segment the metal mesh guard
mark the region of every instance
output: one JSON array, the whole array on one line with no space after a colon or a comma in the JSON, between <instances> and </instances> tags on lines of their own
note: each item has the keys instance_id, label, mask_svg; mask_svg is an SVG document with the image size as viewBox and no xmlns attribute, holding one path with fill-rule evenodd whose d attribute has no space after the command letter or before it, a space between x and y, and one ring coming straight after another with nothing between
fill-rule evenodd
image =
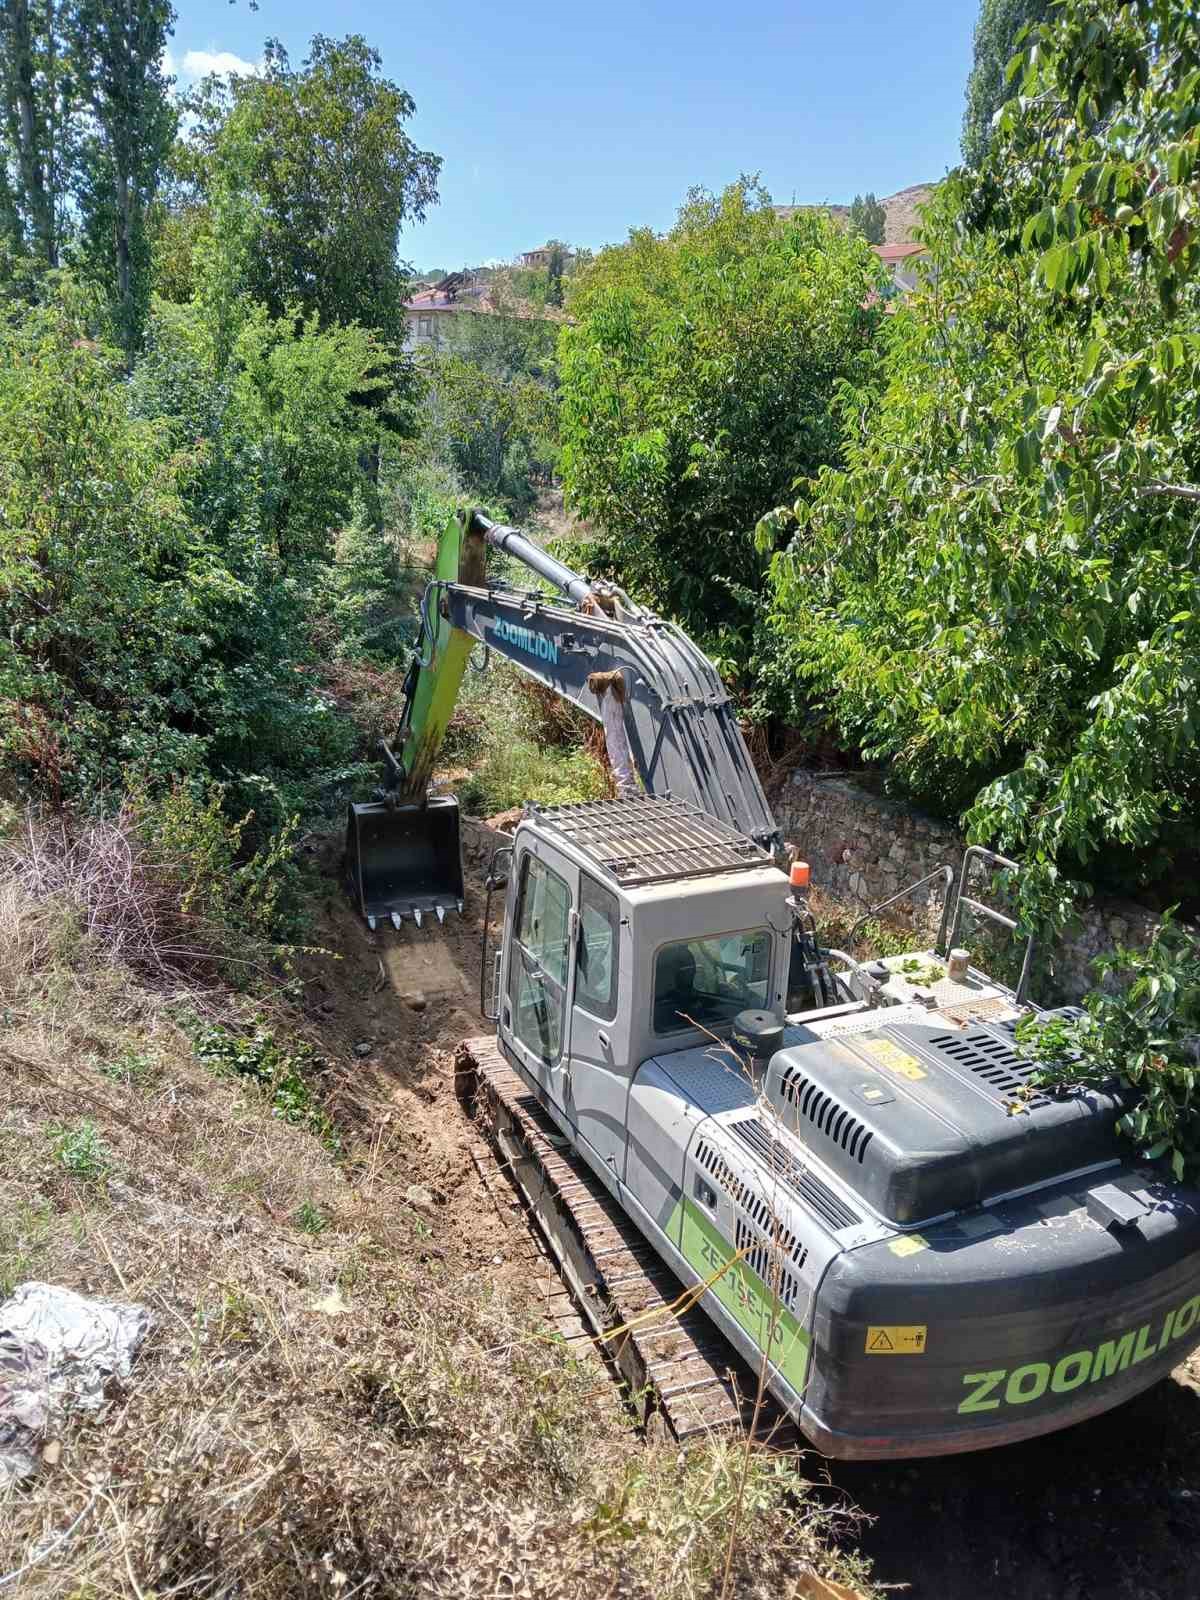
<instances>
[{"instance_id":1,"label":"metal mesh guard","mask_svg":"<svg viewBox=\"0 0 1200 1600\"><path fill-rule=\"evenodd\" d=\"M571 806L537 809L539 820L568 840L625 887L759 868L773 864L770 854L748 837L685 801L658 797L640 797Z\"/></svg>"}]
</instances>

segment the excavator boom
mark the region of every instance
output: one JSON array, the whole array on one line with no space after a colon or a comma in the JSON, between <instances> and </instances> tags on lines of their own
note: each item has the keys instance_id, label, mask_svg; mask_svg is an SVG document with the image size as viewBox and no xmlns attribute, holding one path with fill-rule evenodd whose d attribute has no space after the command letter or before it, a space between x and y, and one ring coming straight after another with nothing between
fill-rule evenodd
<instances>
[{"instance_id":1,"label":"excavator boom","mask_svg":"<svg viewBox=\"0 0 1200 1600\"><path fill-rule=\"evenodd\" d=\"M348 878L355 900L372 925L380 916L421 918L461 906L463 894L457 804L450 796L429 796L430 782L471 654L481 643L603 724L615 771L628 759L647 794L685 800L771 849L779 845L778 831L720 676L710 660L679 628L636 605L617 589L576 574L521 533L473 511L451 519L440 542L434 577L423 595L418 646L409 673L399 730L384 752L389 774L381 799L351 808L347 841ZM485 558L489 546L516 560L559 593L488 579Z\"/></svg>"}]
</instances>

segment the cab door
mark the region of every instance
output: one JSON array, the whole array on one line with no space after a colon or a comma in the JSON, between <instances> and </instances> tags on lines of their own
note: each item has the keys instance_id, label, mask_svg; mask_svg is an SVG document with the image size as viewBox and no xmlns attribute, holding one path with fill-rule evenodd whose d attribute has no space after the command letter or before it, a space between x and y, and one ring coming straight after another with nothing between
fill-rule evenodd
<instances>
[{"instance_id":1,"label":"cab door","mask_svg":"<svg viewBox=\"0 0 1200 1600\"><path fill-rule=\"evenodd\" d=\"M614 1179L623 1177L629 1071L618 1043L617 1019L622 990L629 977L621 972L623 953L619 901L613 892L583 871L579 873L567 1051L569 1062L569 1095L580 1136L587 1140Z\"/></svg>"},{"instance_id":2,"label":"cab door","mask_svg":"<svg viewBox=\"0 0 1200 1600\"><path fill-rule=\"evenodd\" d=\"M567 1071L568 997L573 976L578 877L578 870L538 839L518 848L516 867L516 891L509 946L502 1028L515 1055L547 1097L573 1120L564 1090Z\"/></svg>"}]
</instances>

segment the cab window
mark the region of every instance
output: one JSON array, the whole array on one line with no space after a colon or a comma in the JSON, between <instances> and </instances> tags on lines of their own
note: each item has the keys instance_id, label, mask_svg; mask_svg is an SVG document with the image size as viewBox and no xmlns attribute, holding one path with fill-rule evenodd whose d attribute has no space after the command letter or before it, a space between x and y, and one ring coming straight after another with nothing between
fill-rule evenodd
<instances>
[{"instance_id":1,"label":"cab window","mask_svg":"<svg viewBox=\"0 0 1200 1600\"><path fill-rule=\"evenodd\" d=\"M509 979L514 1031L520 1042L550 1065L561 1055L563 1018L569 959L570 890L564 880L531 854L523 856L520 872L519 897Z\"/></svg>"},{"instance_id":2,"label":"cab window","mask_svg":"<svg viewBox=\"0 0 1200 1600\"><path fill-rule=\"evenodd\" d=\"M659 950L655 963L653 1022L655 1033L672 1033L696 1026L711 1027L731 1021L741 1009L766 1008L769 996L772 937L769 929L761 928L744 932L671 943Z\"/></svg>"},{"instance_id":3,"label":"cab window","mask_svg":"<svg viewBox=\"0 0 1200 1600\"><path fill-rule=\"evenodd\" d=\"M580 888L580 912L575 991L575 1004L598 1020L612 1020L616 1015L618 999L618 965L619 909L616 896L584 876Z\"/></svg>"}]
</instances>

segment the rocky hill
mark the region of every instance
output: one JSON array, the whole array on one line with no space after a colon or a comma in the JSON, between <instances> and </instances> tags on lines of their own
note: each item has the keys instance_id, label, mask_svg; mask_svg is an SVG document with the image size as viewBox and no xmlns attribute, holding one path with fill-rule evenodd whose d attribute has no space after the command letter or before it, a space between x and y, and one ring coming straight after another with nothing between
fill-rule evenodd
<instances>
[{"instance_id":1,"label":"rocky hill","mask_svg":"<svg viewBox=\"0 0 1200 1600\"><path fill-rule=\"evenodd\" d=\"M933 184L914 184L880 200L886 215L884 243L891 244L911 241L919 224L919 209L933 193ZM823 210L838 218L849 219L850 205L830 204L822 206L775 206L777 213L785 217L807 210Z\"/></svg>"}]
</instances>

